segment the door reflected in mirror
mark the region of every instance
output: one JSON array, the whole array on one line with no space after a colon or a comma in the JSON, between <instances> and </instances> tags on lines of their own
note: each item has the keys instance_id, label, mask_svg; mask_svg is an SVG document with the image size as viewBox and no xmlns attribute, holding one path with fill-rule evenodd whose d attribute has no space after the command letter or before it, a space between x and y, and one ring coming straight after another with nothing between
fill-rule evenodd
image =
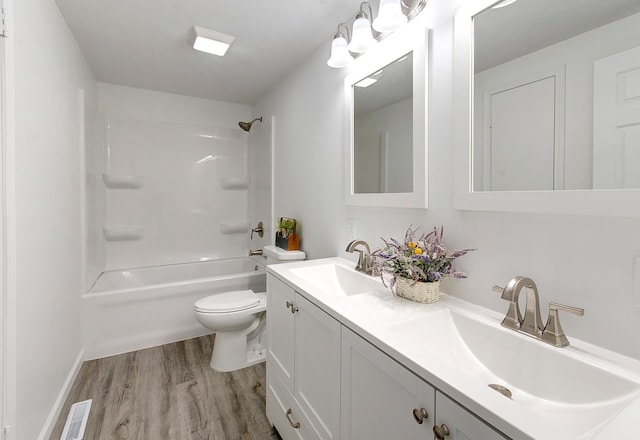
<instances>
[{"instance_id":1,"label":"door reflected in mirror","mask_svg":"<svg viewBox=\"0 0 640 440\"><path fill-rule=\"evenodd\" d=\"M354 194L378 193L409 193L413 191L413 53L408 53L353 85L354 127L353 151L354 157Z\"/></svg>"},{"instance_id":2,"label":"door reflected in mirror","mask_svg":"<svg viewBox=\"0 0 640 440\"><path fill-rule=\"evenodd\" d=\"M640 188L640 31L640 2L636 0L587 1L583 0L519 0L504 7L487 9L474 17L474 83L473 100L472 191L520 191Z\"/></svg>"}]
</instances>

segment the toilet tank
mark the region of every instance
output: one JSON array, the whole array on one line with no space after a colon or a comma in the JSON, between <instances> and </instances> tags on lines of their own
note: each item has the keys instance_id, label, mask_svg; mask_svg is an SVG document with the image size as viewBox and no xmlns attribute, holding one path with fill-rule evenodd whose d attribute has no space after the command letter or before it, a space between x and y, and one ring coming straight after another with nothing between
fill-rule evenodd
<instances>
[{"instance_id":1,"label":"toilet tank","mask_svg":"<svg viewBox=\"0 0 640 440\"><path fill-rule=\"evenodd\" d=\"M263 255L266 259L266 265L274 264L291 262L296 261L300 261L305 259L305 252L298 250L292 251L288 251L275 246L276 245L268 245L263 248Z\"/></svg>"}]
</instances>

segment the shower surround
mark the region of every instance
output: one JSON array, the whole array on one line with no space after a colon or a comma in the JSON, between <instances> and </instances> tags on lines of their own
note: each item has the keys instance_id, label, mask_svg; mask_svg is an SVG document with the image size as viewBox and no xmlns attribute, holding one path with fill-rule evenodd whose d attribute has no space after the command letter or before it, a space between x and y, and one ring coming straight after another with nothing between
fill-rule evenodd
<instances>
[{"instance_id":1,"label":"shower surround","mask_svg":"<svg viewBox=\"0 0 640 440\"><path fill-rule=\"evenodd\" d=\"M198 279L185 279L177 282L170 295L163 294L164 290L152 289L143 295L138 294L141 286L126 292L118 288L96 291L103 280L96 282L101 273L116 273L134 279L140 268L150 268L160 281L177 268L203 267L222 268L246 259L250 249L261 249L271 238L271 181L272 117L247 133L238 126L238 122L252 120L249 106L106 84L98 84L99 142L87 146L87 212L87 272L86 292L82 298L82 330L85 355L90 358L101 357L202 335L208 331L197 323L192 309L198 294L189 287L199 283ZM215 273L216 279L233 279L235 284L228 286L225 282L200 294L206 296L217 291L247 289L255 277L254 264L248 272L221 274ZM250 229L262 220L266 232L263 238L250 235ZM216 266L202 265L201 261L209 261ZM203 274L199 278L213 276L212 272ZM260 289L260 282L250 287Z\"/></svg>"},{"instance_id":2,"label":"shower surround","mask_svg":"<svg viewBox=\"0 0 640 440\"><path fill-rule=\"evenodd\" d=\"M207 260L216 260L248 255L248 192L250 180L247 165L248 135L238 128L223 128L212 125L203 126L163 121L153 121L107 116L105 123L106 165L102 178L106 191L106 220L103 230L105 245L107 270L153 266Z\"/></svg>"}]
</instances>

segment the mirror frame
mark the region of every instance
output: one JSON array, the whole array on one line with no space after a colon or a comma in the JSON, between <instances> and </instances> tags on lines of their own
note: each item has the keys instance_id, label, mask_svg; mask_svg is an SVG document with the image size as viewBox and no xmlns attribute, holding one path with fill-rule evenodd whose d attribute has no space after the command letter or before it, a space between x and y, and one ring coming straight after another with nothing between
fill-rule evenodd
<instances>
[{"instance_id":1,"label":"mirror frame","mask_svg":"<svg viewBox=\"0 0 640 440\"><path fill-rule=\"evenodd\" d=\"M495 191L473 192L472 187L473 122L474 52L474 16L500 2L496 0L466 0L455 12L454 23L454 52L453 97L454 118L453 122L454 136L454 206L459 210L532 213L632 217L640 217L640 189L608 189L528 191Z\"/></svg>"},{"instance_id":2,"label":"mirror frame","mask_svg":"<svg viewBox=\"0 0 640 440\"><path fill-rule=\"evenodd\" d=\"M429 31L422 26L414 26L410 24L388 36L375 47L358 58L349 74L345 77L344 84L345 106L345 188L346 204L352 206L400 207L426 209L428 205L428 183L427 172L428 168L427 121L428 90L427 83L428 39ZM353 87L356 83L397 60L409 52L413 52L413 184L413 191L405 193L354 193L354 110Z\"/></svg>"}]
</instances>

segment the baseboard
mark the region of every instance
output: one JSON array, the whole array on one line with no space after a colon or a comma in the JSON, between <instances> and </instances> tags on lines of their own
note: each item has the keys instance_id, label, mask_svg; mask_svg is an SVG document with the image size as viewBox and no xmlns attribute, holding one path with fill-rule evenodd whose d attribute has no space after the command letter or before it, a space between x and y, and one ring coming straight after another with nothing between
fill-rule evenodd
<instances>
[{"instance_id":1,"label":"baseboard","mask_svg":"<svg viewBox=\"0 0 640 440\"><path fill-rule=\"evenodd\" d=\"M37 440L49 440L63 407L83 363L84 359L84 350L81 349L64 383L52 408L40 434Z\"/></svg>"},{"instance_id":2,"label":"baseboard","mask_svg":"<svg viewBox=\"0 0 640 440\"><path fill-rule=\"evenodd\" d=\"M188 325L181 328L164 329L161 331L130 335L125 338L115 338L102 341L98 344L94 344L85 347L85 360L90 360L107 357L158 346L166 344L203 336L211 333L211 331L196 323L195 325Z\"/></svg>"}]
</instances>

